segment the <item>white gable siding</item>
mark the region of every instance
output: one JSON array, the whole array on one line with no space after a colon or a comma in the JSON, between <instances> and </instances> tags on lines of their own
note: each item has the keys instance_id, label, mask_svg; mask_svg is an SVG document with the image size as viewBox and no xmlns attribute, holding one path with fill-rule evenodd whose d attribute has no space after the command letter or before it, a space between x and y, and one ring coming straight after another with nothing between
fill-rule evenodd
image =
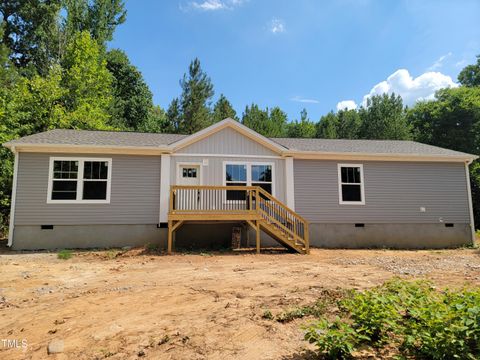
<instances>
[{"instance_id":1,"label":"white gable siding","mask_svg":"<svg viewBox=\"0 0 480 360\"><path fill-rule=\"evenodd\" d=\"M243 135L237 131L231 128L225 128L205 138L177 151L177 153L190 154L196 154L239 155L239 154L246 155L273 156L278 155L278 154L271 150Z\"/></svg>"}]
</instances>

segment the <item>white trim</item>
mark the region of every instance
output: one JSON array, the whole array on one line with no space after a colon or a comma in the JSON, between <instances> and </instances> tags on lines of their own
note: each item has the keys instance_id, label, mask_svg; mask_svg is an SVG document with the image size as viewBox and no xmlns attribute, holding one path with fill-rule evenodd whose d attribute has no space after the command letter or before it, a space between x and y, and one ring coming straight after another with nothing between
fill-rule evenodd
<instances>
[{"instance_id":1,"label":"white trim","mask_svg":"<svg viewBox=\"0 0 480 360\"><path fill-rule=\"evenodd\" d=\"M12 150L14 153L14 169L12 186L11 201L10 213L9 220L9 229L7 247L11 247L13 243L14 230L15 222L14 223L15 213L16 198L17 188L17 177L18 171L19 153L13 147Z\"/></svg>"},{"instance_id":2,"label":"white trim","mask_svg":"<svg viewBox=\"0 0 480 360\"><path fill-rule=\"evenodd\" d=\"M112 166L112 158L100 158L94 157L90 158L84 157L55 157L53 156L49 158L49 171L47 191L47 204L110 204L111 190ZM55 200L51 199L53 183L54 179L53 178L54 161L79 161L77 180L77 200ZM108 164L106 199L104 200L83 200L81 199L83 192L83 184L86 179L83 179L84 165L83 167L85 161L90 161L107 162Z\"/></svg>"},{"instance_id":3,"label":"white trim","mask_svg":"<svg viewBox=\"0 0 480 360\"><path fill-rule=\"evenodd\" d=\"M286 192L285 194L286 204L290 209L295 210L295 205L294 182L294 162L293 157L289 157L285 158L285 180L286 184L285 186Z\"/></svg>"},{"instance_id":4,"label":"white trim","mask_svg":"<svg viewBox=\"0 0 480 360\"><path fill-rule=\"evenodd\" d=\"M197 132L170 145L173 151L178 151L178 150L201 140L225 128L231 128L275 152L282 154L286 149L286 148L240 123L230 118L227 118L198 132Z\"/></svg>"},{"instance_id":5,"label":"white trim","mask_svg":"<svg viewBox=\"0 0 480 360\"><path fill-rule=\"evenodd\" d=\"M199 173L200 171L199 178L200 186L203 185L203 172L202 170L203 162L179 162L177 163L176 164L176 185L181 185L179 181L180 181L181 178L180 169L181 166L198 166L199 168Z\"/></svg>"},{"instance_id":6,"label":"white trim","mask_svg":"<svg viewBox=\"0 0 480 360\"><path fill-rule=\"evenodd\" d=\"M276 180L275 167L275 162L262 162L240 161L229 161L223 161L223 163L222 186L226 186L227 182L226 181L226 165L230 164L235 165L246 165L246 176L247 174L246 182L246 186L252 186L251 169L251 165L266 165L271 166L272 172L272 183L271 181L272 189L272 193L271 195L275 197L276 192L276 188L275 184ZM260 183L256 181L252 182ZM241 180L237 182L242 182ZM264 182L267 183L269 182Z\"/></svg>"},{"instance_id":7,"label":"white trim","mask_svg":"<svg viewBox=\"0 0 480 360\"><path fill-rule=\"evenodd\" d=\"M420 162L458 162L473 161L479 157L472 155L445 155L404 154L378 153L343 152L331 152L309 151L287 150L281 155L286 156L292 156L296 159L332 160L349 161L364 161L368 160L377 161L397 161Z\"/></svg>"},{"instance_id":8,"label":"white trim","mask_svg":"<svg viewBox=\"0 0 480 360\"><path fill-rule=\"evenodd\" d=\"M469 165L468 161L465 165L466 176L467 188L468 204L469 208L470 224L471 230L472 244L475 244L475 238L476 240L474 221L473 207L471 191L470 176L469 169Z\"/></svg>"},{"instance_id":9,"label":"white trim","mask_svg":"<svg viewBox=\"0 0 480 360\"><path fill-rule=\"evenodd\" d=\"M170 190L170 181L171 177L170 173L171 163L171 156L167 154L161 154L160 177L160 183L159 216L159 223L164 223L168 221L169 202Z\"/></svg>"},{"instance_id":10,"label":"white trim","mask_svg":"<svg viewBox=\"0 0 480 360\"><path fill-rule=\"evenodd\" d=\"M173 157L183 157L181 156L190 157L206 157L227 158L243 158L264 159L281 159L285 158L281 156L263 155L258 155L226 154L205 154L185 153L175 153L170 155Z\"/></svg>"},{"instance_id":11,"label":"white trim","mask_svg":"<svg viewBox=\"0 0 480 360\"><path fill-rule=\"evenodd\" d=\"M337 163L338 181L339 203L341 205L365 205L365 201L364 180L364 173L363 164L353 164L339 163L338 165ZM360 185L361 193L361 201L343 201L342 196L342 191L341 168L343 167L355 167L360 168L360 175L361 181Z\"/></svg>"}]
</instances>

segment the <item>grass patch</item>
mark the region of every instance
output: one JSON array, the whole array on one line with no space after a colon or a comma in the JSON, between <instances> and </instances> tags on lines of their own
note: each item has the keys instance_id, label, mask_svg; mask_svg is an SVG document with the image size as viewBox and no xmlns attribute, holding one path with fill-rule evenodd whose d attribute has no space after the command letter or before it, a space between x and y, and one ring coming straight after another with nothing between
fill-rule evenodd
<instances>
[{"instance_id":1,"label":"grass patch","mask_svg":"<svg viewBox=\"0 0 480 360\"><path fill-rule=\"evenodd\" d=\"M72 251L67 249L64 249L57 253L57 258L59 259L66 260L70 259L73 255L73 253Z\"/></svg>"},{"instance_id":2,"label":"grass patch","mask_svg":"<svg viewBox=\"0 0 480 360\"><path fill-rule=\"evenodd\" d=\"M328 302L324 299L320 299L313 304L295 308L284 312L276 316L275 320L282 323L286 323L294 320L295 319L302 318L308 316L312 316L318 318L324 314L327 308Z\"/></svg>"},{"instance_id":3,"label":"grass patch","mask_svg":"<svg viewBox=\"0 0 480 360\"><path fill-rule=\"evenodd\" d=\"M306 327L305 339L316 345L320 353L330 359L352 358L354 350L369 348L374 349L395 349L403 358L436 359L478 359L480 355L480 288L438 291L427 281L407 281L394 279L381 286L362 292L355 292L345 298L338 301L340 315L332 321L323 318Z\"/></svg>"}]
</instances>

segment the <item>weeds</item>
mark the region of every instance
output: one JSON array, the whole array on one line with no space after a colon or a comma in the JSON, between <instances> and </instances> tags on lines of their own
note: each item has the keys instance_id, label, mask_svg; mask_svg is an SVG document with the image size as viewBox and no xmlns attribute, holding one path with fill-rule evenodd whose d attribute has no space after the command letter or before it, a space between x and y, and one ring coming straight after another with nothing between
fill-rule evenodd
<instances>
[{"instance_id":1,"label":"weeds","mask_svg":"<svg viewBox=\"0 0 480 360\"><path fill-rule=\"evenodd\" d=\"M64 249L57 253L57 258L59 259L66 260L70 259L73 255L73 254L71 250Z\"/></svg>"},{"instance_id":2,"label":"weeds","mask_svg":"<svg viewBox=\"0 0 480 360\"><path fill-rule=\"evenodd\" d=\"M306 327L305 339L311 343L315 344L320 352L333 359L352 357L352 352L361 347L373 347L378 348L395 346L403 356L437 360L461 358L466 359L477 359L480 355L480 326L480 288L438 292L430 283L423 281L410 282L396 279L387 282L383 285L363 292L359 292L338 301L342 316L333 321L321 320Z\"/></svg>"}]
</instances>

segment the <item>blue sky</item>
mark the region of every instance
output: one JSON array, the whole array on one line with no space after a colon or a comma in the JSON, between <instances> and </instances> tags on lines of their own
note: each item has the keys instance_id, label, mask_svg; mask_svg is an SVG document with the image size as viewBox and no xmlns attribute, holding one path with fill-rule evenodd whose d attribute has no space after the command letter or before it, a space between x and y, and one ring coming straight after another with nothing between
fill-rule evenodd
<instances>
[{"instance_id":1,"label":"blue sky","mask_svg":"<svg viewBox=\"0 0 480 360\"><path fill-rule=\"evenodd\" d=\"M198 57L215 86L215 100L221 93L225 94L239 114L253 101L263 107L279 106L293 119L298 118L302 108L306 108L311 119L316 121L324 114L339 107L359 106L368 94L394 91L402 95L406 103L411 104L420 98L430 98L438 87L454 86L459 72L464 66L475 62L475 55L480 53L480 1L451 1L341 0L333 1L307 0L285 1L255 0L170 0L166 1L126 0L127 22L118 27L110 46L124 49L134 65L139 68L153 93L155 103L166 108L171 100L180 93L179 81L193 58Z\"/></svg>"}]
</instances>

